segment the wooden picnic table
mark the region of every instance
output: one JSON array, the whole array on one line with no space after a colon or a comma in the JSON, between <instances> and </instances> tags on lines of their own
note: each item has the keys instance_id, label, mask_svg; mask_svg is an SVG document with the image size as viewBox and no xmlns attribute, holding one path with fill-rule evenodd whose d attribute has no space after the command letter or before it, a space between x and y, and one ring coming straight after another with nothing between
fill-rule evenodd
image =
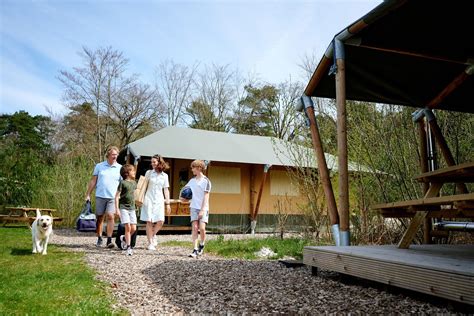
<instances>
[{"instance_id":1,"label":"wooden picnic table","mask_svg":"<svg viewBox=\"0 0 474 316\"><path fill-rule=\"evenodd\" d=\"M23 207L21 206L17 207L9 206L4 209L8 211L8 214L0 214L0 221L5 223L10 222L26 222L31 225L31 224L36 218L36 210L39 209L42 215L47 215L52 216L54 221L60 221L63 219L58 217L54 217L54 213L57 211L56 209L36 207Z\"/></svg>"},{"instance_id":2,"label":"wooden picnic table","mask_svg":"<svg viewBox=\"0 0 474 316\"><path fill-rule=\"evenodd\" d=\"M375 205L371 208L381 210L383 216L390 217L411 217L406 215L410 213L413 217L410 223L398 245L399 248L408 248L426 217L434 217L463 218L474 217L474 193L468 193L465 184L469 182L474 182L474 161L460 164L423 173L416 177L417 181L429 183L429 187L424 197L419 199L380 204ZM441 196L438 196L442 187L446 183L456 183L458 189L464 193Z\"/></svg>"}]
</instances>

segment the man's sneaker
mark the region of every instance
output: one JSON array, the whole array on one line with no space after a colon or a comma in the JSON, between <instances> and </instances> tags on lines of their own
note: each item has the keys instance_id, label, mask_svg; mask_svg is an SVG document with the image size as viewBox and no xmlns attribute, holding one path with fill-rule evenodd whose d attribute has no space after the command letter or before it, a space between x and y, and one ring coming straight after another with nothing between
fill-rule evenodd
<instances>
[{"instance_id":1,"label":"man's sneaker","mask_svg":"<svg viewBox=\"0 0 474 316\"><path fill-rule=\"evenodd\" d=\"M147 250L156 250L156 248L152 243L148 245Z\"/></svg>"},{"instance_id":2,"label":"man's sneaker","mask_svg":"<svg viewBox=\"0 0 474 316\"><path fill-rule=\"evenodd\" d=\"M202 255L203 254L204 246L204 245L199 244L198 252L197 250L198 255Z\"/></svg>"},{"instance_id":3,"label":"man's sneaker","mask_svg":"<svg viewBox=\"0 0 474 316\"><path fill-rule=\"evenodd\" d=\"M125 237L126 236L122 235L120 237L120 248L123 250L127 250L127 246L126 244Z\"/></svg>"},{"instance_id":4,"label":"man's sneaker","mask_svg":"<svg viewBox=\"0 0 474 316\"><path fill-rule=\"evenodd\" d=\"M131 247L128 247L127 250L127 255L130 256L133 254L133 251Z\"/></svg>"},{"instance_id":5,"label":"man's sneaker","mask_svg":"<svg viewBox=\"0 0 474 316\"><path fill-rule=\"evenodd\" d=\"M111 249L112 248L116 247L115 246L114 242L110 241L112 242L107 242L106 247Z\"/></svg>"},{"instance_id":6,"label":"man's sneaker","mask_svg":"<svg viewBox=\"0 0 474 316\"><path fill-rule=\"evenodd\" d=\"M196 258L198 255L198 249L194 249L193 252L188 256L191 257Z\"/></svg>"},{"instance_id":7,"label":"man's sneaker","mask_svg":"<svg viewBox=\"0 0 474 316\"><path fill-rule=\"evenodd\" d=\"M103 241L102 237L98 237L96 245L96 247L102 247L103 243Z\"/></svg>"}]
</instances>

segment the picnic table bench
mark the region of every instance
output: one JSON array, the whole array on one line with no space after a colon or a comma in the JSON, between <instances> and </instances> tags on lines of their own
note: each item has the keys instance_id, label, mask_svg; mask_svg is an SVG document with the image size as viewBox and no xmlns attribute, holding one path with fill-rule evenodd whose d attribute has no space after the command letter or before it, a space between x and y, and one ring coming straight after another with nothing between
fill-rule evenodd
<instances>
[{"instance_id":1,"label":"picnic table bench","mask_svg":"<svg viewBox=\"0 0 474 316\"><path fill-rule=\"evenodd\" d=\"M467 193L465 183L474 182L474 162L468 162L462 164L451 166L428 172L423 173L414 178L421 182L429 183L429 187L424 197L420 199L379 204L372 206L373 209L380 210L383 217L413 217L399 244L399 248L408 248L422 223L426 217L447 218L474 218L474 193ZM442 196L438 196L441 189L445 183L455 183L462 193Z\"/></svg>"},{"instance_id":2,"label":"picnic table bench","mask_svg":"<svg viewBox=\"0 0 474 316\"><path fill-rule=\"evenodd\" d=\"M56 212L56 209L44 208L38 207L40 208L26 207L5 207L9 214L0 214L0 222L3 222L5 224L11 222L25 222L31 225L36 218L36 210L39 209L42 215L47 215L52 216L54 221L62 221L62 218L58 217L54 217L54 213Z\"/></svg>"}]
</instances>

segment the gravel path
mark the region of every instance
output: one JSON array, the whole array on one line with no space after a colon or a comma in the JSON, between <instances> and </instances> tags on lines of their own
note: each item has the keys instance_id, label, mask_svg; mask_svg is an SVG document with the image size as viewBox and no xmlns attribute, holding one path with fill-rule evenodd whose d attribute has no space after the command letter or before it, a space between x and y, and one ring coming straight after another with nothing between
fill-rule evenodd
<instances>
[{"instance_id":1,"label":"gravel path","mask_svg":"<svg viewBox=\"0 0 474 316\"><path fill-rule=\"evenodd\" d=\"M198 259L188 258L190 249L175 247L158 247L157 251L145 251L145 236L138 236L136 249L133 256L127 256L121 251L94 247L96 239L92 234L77 233L70 230L56 230L50 244L61 245L74 251L86 252L86 262L98 272L97 278L111 284L113 294L117 299L117 306L126 308L134 315L177 314L304 314L327 313L375 313L379 314L394 313L450 313L447 309L400 294L394 294L370 287L347 284L339 281L337 275L324 271L320 277L312 276L310 269L306 267L294 268L286 268L276 261L264 260L251 261L222 259L206 253ZM158 235L158 241L173 240L190 240L190 235ZM250 235L225 235L225 238L248 238ZM216 234L208 237L215 238Z\"/></svg>"}]
</instances>

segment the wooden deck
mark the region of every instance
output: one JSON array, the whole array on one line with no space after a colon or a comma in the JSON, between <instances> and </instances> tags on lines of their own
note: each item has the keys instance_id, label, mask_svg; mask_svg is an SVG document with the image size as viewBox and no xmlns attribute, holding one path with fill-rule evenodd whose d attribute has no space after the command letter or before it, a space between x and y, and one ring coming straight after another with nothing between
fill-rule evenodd
<instances>
[{"instance_id":1,"label":"wooden deck","mask_svg":"<svg viewBox=\"0 0 474 316\"><path fill-rule=\"evenodd\" d=\"M408 249L400 249L395 245L385 245L383 246L346 246L342 247L330 246L308 246L304 248L304 263L310 266L366 279L448 299L468 304L474 305L474 245L413 245Z\"/></svg>"}]
</instances>

